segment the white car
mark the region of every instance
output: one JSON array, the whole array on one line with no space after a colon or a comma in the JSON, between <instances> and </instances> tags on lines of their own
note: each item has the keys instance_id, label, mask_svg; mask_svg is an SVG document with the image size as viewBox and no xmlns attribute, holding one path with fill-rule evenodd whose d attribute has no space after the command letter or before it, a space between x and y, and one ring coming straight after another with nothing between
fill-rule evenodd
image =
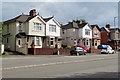
<instances>
[{"instance_id":1,"label":"white car","mask_svg":"<svg viewBox=\"0 0 120 80\"><path fill-rule=\"evenodd\" d=\"M106 49L102 49L101 51L101 55L103 53L111 54L114 54L115 52L112 48L111 46L107 45L106 44L107 48Z\"/></svg>"}]
</instances>

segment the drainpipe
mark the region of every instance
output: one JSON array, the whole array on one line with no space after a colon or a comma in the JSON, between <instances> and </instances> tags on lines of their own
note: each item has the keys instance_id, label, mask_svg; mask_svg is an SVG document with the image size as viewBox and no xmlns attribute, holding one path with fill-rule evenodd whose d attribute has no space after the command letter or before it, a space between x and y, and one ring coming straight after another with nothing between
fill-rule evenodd
<instances>
[{"instance_id":1,"label":"drainpipe","mask_svg":"<svg viewBox=\"0 0 120 80\"><path fill-rule=\"evenodd\" d=\"M46 49L46 42L47 44L46 40L47 42L46 38L47 39L46 35L47 37L46 32L46 27L47 25L45 23L45 44L44 42L45 46Z\"/></svg>"},{"instance_id":2,"label":"drainpipe","mask_svg":"<svg viewBox=\"0 0 120 80\"><path fill-rule=\"evenodd\" d=\"M16 35L15 37L15 52L16 50Z\"/></svg>"}]
</instances>

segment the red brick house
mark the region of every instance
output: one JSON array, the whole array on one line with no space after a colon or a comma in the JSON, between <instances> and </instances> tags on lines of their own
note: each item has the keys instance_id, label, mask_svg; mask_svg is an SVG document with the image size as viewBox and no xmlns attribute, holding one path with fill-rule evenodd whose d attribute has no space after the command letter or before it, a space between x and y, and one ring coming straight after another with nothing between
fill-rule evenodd
<instances>
[{"instance_id":1,"label":"red brick house","mask_svg":"<svg viewBox=\"0 0 120 80\"><path fill-rule=\"evenodd\" d=\"M101 31L99 27L97 26L99 25L91 25L92 29L92 46L91 47L95 49L97 49L98 45L102 44L101 43Z\"/></svg>"},{"instance_id":2,"label":"red brick house","mask_svg":"<svg viewBox=\"0 0 120 80\"><path fill-rule=\"evenodd\" d=\"M108 45L108 40L110 37L109 33L111 32L109 31L110 25L108 23L106 26L101 28L101 44L104 45Z\"/></svg>"},{"instance_id":3,"label":"red brick house","mask_svg":"<svg viewBox=\"0 0 120 80\"><path fill-rule=\"evenodd\" d=\"M90 52L93 53L100 53L101 50L97 49L98 45L102 44L101 43L101 31L98 25L91 25L92 29L92 42Z\"/></svg>"},{"instance_id":4,"label":"red brick house","mask_svg":"<svg viewBox=\"0 0 120 80\"><path fill-rule=\"evenodd\" d=\"M113 49L118 50L120 49L120 29L118 28L111 28L111 27L108 23L106 26L101 28L101 44L104 45L110 45Z\"/></svg>"}]
</instances>

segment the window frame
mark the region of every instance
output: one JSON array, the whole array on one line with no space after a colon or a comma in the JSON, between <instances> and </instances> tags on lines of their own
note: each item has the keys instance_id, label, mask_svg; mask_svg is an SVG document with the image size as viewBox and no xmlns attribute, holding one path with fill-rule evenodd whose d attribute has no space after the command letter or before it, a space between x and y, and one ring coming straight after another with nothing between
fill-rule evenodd
<instances>
[{"instance_id":1,"label":"window frame","mask_svg":"<svg viewBox=\"0 0 120 80\"><path fill-rule=\"evenodd\" d=\"M34 22L33 32L34 31L41 31L42 29L42 24L40 23Z\"/></svg>"},{"instance_id":2,"label":"window frame","mask_svg":"<svg viewBox=\"0 0 120 80\"><path fill-rule=\"evenodd\" d=\"M49 32L56 32L56 25L50 24L49 25Z\"/></svg>"},{"instance_id":3,"label":"window frame","mask_svg":"<svg viewBox=\"0 0 120 80\"><path fill-rule=\"evenodd\" d=\"M40 37L36 37L36 46L40 46Z\"/></svg>"},{"instance_id":4,"label":"window frame","mask_svg":"<svg viewBox=\"0 0 120 80\"><path fill-rule=\"evenodd\" d=\"M99 31L98 30L94 30L94 36L98 37L99 35ZM96 34L97 34L97 35L96 36Z\"/></svg>"},{"instance_id":5,"label":"window frame","mask_svg":"<svg viewBox=\"0 0 120 80\"><path fill-rule=\"evenodd\" d=\"M54 46L54 38L50 38L50 46L53 46ZM52 45L51 45L51 41L53 43ZM51 39L52 39L53 40L51 40Z\"/></svg>"},{"instance_id":6,"label":"window frame","mask_svg":"<svg viewBox=\"0 0 120 80\"><path fill-rule=\"evenodd\" d=\"M85 35L90 35L90 29L85 29Z\"/></svg>"}]
</instances>

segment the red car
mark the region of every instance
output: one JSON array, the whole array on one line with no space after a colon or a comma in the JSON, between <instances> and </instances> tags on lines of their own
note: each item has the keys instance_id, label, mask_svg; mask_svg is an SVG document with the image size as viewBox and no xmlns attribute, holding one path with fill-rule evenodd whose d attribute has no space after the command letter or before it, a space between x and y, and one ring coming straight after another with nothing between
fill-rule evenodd
<instances>
[{"instance_id":1,"label":"red car","mask_svg":"<svg viewBox=\"0 0 120 80\"><path fill-rule=\"evenodd\" d=\"M85 46L81 45L75 45L81 47L86 51L89 52L89 48L88 50Z\"/></svg>"}]
</instances>

